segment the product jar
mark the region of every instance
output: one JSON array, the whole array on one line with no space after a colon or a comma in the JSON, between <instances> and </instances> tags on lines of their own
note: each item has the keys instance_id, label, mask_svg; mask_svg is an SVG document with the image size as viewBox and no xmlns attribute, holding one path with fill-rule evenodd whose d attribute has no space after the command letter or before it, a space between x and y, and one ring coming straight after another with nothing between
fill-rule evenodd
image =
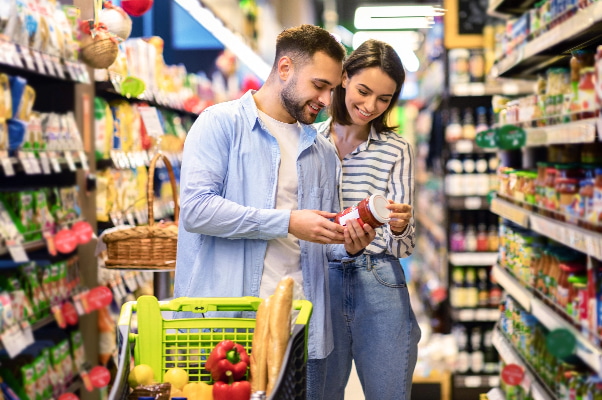
<instances>
[{"instance_id":1,"label":"product jar","mask_svg":"<svg viewBox=\"0 0 602 400\"><path fill-rule=\"evenodd\" d=\"M363 200L356 205L350 207L342 211L336 215L334 221L344 227L348 221L353 218L357 219L360 224L369 224L372 228L376 228L386 224L390 220L389 215L391 211L385 207L389 204L385 197L381 195L376 194L368 197Z\"/></svg>"}]
</instances>

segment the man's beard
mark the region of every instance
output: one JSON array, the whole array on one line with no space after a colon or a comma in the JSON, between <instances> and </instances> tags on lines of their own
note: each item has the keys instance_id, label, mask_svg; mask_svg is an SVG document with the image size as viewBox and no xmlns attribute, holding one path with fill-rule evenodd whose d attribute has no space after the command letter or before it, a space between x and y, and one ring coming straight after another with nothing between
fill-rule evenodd
<instances>
[{"instance_id":1,"label":"man's beard","mask_svg":"<svg viewBox=\"0 0 602 400\"><path fill-rule=\"evenodd\" d=\"M293 77L293 80L288 83L280 93L280 97L281 103L288 113L296 120L304 124L311 124L315 122L317 115L311 114L305 112L305 103L299 100L295 93L297 79Z\"/></svg>"}]
</instances>

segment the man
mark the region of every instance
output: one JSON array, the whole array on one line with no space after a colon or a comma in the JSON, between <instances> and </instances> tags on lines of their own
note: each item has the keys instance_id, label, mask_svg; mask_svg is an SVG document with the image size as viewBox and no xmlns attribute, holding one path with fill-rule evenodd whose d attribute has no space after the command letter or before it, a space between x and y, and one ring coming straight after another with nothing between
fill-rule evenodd
<instances>
[{"instance_id":1,"label":"man","mask_svg":"<svg viewBox=\"0 0 602 400\"><path fill-rule=\"evenodd\" d=\"M310 323L308 375L308 387L311 395L311 382L316 377L322 379L320 364L332 349L332 340L326 272L328 259L341 259L361 252L375 237L375 231L367 225L363 228L355 221L344 228L330 220L339 209L338 194L337 161L331 145L311 127L321 109L330 104L332 89L340 83L345 50L326 30L310 25L304 25L283 31L277 38L275 63L265 84L256 92L249 91L240 99L210 107L201 114L191 129L186 139L181 174L181 206L174 294L178 297L213 297L270 296L282 277L291 276L303 287L303 296L313 303L314 308Z\"/></svg>"}]
</instances>

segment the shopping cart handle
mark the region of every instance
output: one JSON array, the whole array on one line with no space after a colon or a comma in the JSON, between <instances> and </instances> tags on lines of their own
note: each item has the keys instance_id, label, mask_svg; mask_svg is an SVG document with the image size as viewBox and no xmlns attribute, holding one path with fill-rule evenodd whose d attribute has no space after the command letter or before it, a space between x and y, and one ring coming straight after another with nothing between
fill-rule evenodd
<instances>
[{"instance_id":1,"label":"shopping cart handle","mask_svg":"<svg viewBox=\"0 0 602 400\"><path fill-rule=\"evenodd\" d=\"M199 298L183 297L177 298L170 301L161 301L159 304L161 311L183 311L199 313L203 313L213 311L256 311L262 300L257 297L248 296L235 298L215 297Z\"/></svg>"},{"instance_id":2,"label":"shopping cart handle","mask_svg":"<svg viewBox=\"0 0 602 400\"><path fill-rule=\"evenodd\" d=\"M131 318L132 313L135 308L136 304L136 301L128 301L122 305L121 312L118 321L118 326L124 326L128 327L130 326Z\"/></svg>"}]
</instances>

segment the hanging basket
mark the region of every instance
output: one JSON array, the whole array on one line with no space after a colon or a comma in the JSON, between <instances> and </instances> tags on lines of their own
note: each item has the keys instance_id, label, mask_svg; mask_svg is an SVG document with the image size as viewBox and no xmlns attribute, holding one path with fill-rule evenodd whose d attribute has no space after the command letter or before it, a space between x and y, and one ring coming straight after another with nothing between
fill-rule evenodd
<instances>
[{"instance_id":1,"label":"hanging basket","mask_svg":"<svg viewBox=\"0 0 602 400\"><path fill-rule=\"evenodd\" d=\"M105 263L106 268L115 269L146 269L169 270L175 270L178 228L177 224L179 213L179 207L175 177L170 161L162 153L157 153L150 162L147 189L147 196L149 224L145 226L138 226L105 234L102 238L106 245L108 258ZM167 168L171 185L174 203L174 223L168 224L155 224L153 211L154 193L154 176L156 164L159 158L163 160Z\"/></svg>"}]
</instances>

